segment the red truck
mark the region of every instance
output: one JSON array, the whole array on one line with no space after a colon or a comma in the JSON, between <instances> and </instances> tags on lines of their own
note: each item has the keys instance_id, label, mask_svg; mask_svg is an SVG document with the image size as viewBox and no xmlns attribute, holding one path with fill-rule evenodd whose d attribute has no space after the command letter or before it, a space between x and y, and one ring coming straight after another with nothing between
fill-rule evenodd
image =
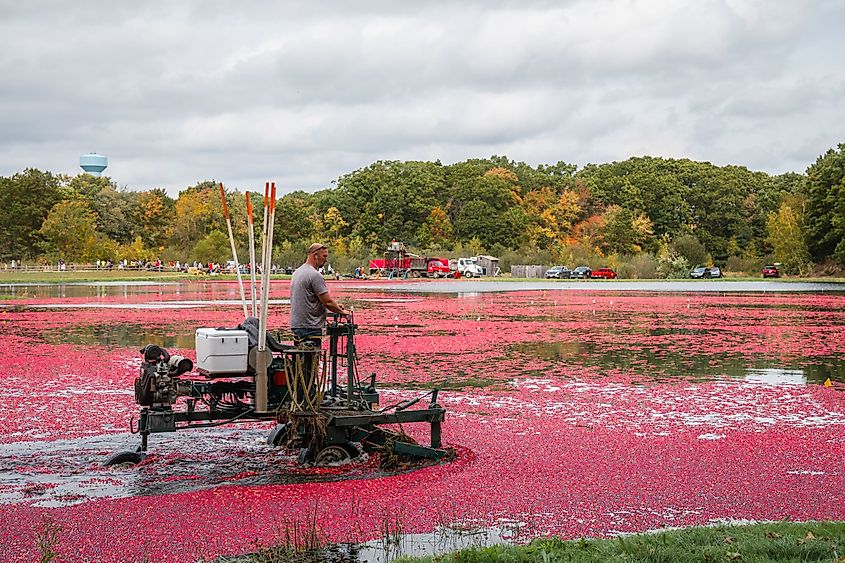
<instances>
[{"instance_id":1,"label":"red truck","mask_svg":"<svg viewBox=\"0 0 845 563\"><path fill-rule=\"evenodd\" d=\"M383 275L388 275L395 270L396 275L404 275L407 271L409 276L416 277L445 277L450 274L450 271L447 259L428 257L406 257L399 259L374 259L369 261L369 272L371 275L379 272Z\"/></svg>"}]
</instances>

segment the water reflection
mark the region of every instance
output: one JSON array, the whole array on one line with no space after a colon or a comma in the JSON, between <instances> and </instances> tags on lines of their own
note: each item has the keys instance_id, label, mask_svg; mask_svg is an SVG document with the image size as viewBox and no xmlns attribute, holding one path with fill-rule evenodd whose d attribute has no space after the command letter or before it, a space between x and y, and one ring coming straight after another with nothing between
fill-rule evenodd
<instances>
[{"instance_id":1,"label":"water reflection","mask_svg":"<svg viewBox=\"0 0 845 563\"><path fill-rule=\"evenodd\" d=\"M169 349L193 349L195 344L195 332L192 328L164 326L160 327L153 327L129 324L118 325L81 325L67 328L61 331L45 331L42 335L43 340L51 344L70 344L90 346L121 347L135 347L140 348L149 343L154 343Z\"/></svg>"},{"instance_id":2,"label":"water reflection","mask_svg":"<svg viewBox=\"0 0 845 563\"><path fill-rule=\"evenodd\" d=\"M19 305L13 302L0 303L0 307L7 307L19 310L28 308L37 309L148 309L156 310L175 309L186 309L206 307L241 307L243 302L239 299L230 299L226 300L211 299L202 301L192 300L172 300L149 302L84 302L62 303L40 303L24 305ZM289 299L271 299L267 302L271 306L289 304Z\"/></svg>"},{"instance_id":3,"label":"water reflection","mask_svg":"<svg viewBox=\"0 0 845 563\"><path fill-rule=\"evenodd\" d=\"M826 282L743 281L715 280L668 280L664 281L612 280L543 281L529 282L505 281L444 280L434 281L405 282L394 284L373 284L356 286L361 289L385 291L399 291L413 293L447 293L455 294L520 291L555 290L607 291L628 292L632 291L662 293L671 292L741 293L768 292L784 293L799 292L832 292L845 293L845 284Z\"/></svg>"},{"instance_id":4,"label":"water reflection","mask_svg":"<svg viewBox=\"0 0 845 563\"><path fill-rule=\"evenodd\" d=\"M95 298L118 297L168 293L178 293L180 284L175 282L105 282L87 283L81 282L50 284L46 283L26 284L19 283L5 284L0 284L0 296L19 298L33 298L37 299L50 298L80 298L91 297Z\"/></svg>"},{"instance_id":5,"label":"water reflection","mask_svg":"<svg viewBox=\"0 0 845 563\"><path fill-rule=\"evenodd\" d=\"M752 368L747 370L747 373L744 379L749 382L762 383L774 385L787 385L791 384L798 385L802 385L807 383L807 376L803 370L776 368L764 368L762 369Z\"/></svg>"},{"instance_id":6,"label":"water reflection","mask_svg":"<svg viewBox=\"0 0 845 563\"><path fill-rule=\"evenodd\" d=\"M688 350L666 345L631 346L627 347L601 345L593 342L573 341L558 341L554 342L532 342L513 345L512 350L520 354L553 362L550 372L554 372L554 364L559 364L563 369L578 366L627 371L648 380L658 381L679 380L686 381L715 381L729 379L738 379L777 384L823 384L826 379L845 383L845 359L838 357L813 357L813 363L784 365L781 360L758 355L751 356L723 353L709 353L705 355L690 354Z\"/></svg>"},{"instance_id":7,"label":"water reflection","mask_svg":"<svg viewBox=\"0 0 845 563\"><path fill-rule=\"evenodd\" d=\"M12 283L0 284L0 296L22 299L77 298L92 298L99 299L121 297L125 298L140 296L148 297L152 295L160 296L207 295L214 299L224 299L228 297L239 297L239 289L236 281L224 280L210 281L167 282L153 281L118 282L80 282L58 283Z\"/></svg>"},{"instance_id":8,"label":"water reflection","mask_svg":"<svg viewBox=\"0 0 845 563\"><path fill-rule=\"evenodd\" d=\"M141 348L147 344L153 343L168 349L193 349L195 345L195 327L191 326L176 325L153 327L134 324L122 324L118 325L79 325L67 328L60 331L44 331L40 336L43 341L53 345L70 344L88 346L102 346L110 348L131 347ZM270 334L280 341L286 341L291 339L291 334L286 331L269 328Z\"/></svg>"},{"instance_id":9,"label":"water reflection","mask_svg":"<svg viewBox=\"0 0 845 563\"><path fill-rule=\"evenodd\" d=\"M357 545L355 563L388 563L400 557L430 557L468 548L477 548L527 541L529 534L526 523L511 521L495 527L484 527L456 524L449 526L438 526L433 532L413 534L388 534L382 538Z\"/></svg>"}]
</instances>

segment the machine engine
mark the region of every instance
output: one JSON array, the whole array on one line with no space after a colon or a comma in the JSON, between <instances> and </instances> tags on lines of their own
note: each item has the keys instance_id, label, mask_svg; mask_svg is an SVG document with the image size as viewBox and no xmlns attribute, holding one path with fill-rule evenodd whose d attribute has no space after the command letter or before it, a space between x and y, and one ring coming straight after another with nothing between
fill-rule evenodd
<instances>
[{"instance_id":1,"label":"machine engine","mask_svg":"<svg viewBox=\"0 0 845 563\"><path fill-rule=\"evenodd\" d=\"M143 356L139 377L135 379L135 401L142 406L169 406L174 404L179 396L190 394L190 383L179 380L178 376L193 370L193 362L189 359L182 356L170 355L168 351L154 344L150 344L140 351Z\"/></svg>"}]
</instances>

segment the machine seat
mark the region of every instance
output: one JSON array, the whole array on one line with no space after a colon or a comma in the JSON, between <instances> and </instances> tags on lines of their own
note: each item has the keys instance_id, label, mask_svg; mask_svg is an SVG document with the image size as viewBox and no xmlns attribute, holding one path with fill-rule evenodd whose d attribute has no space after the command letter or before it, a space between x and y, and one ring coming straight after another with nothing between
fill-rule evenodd
<instances>
[{"instance_id":1,"label":"machine seat","mask_svg":"<svg viewBox=\"0 0 845 563\"><path fill-rule=\"evenodd\" d=\"M259 331L259 319L255 317L248 317L236 328L246 331L248 335L249 348L251 348L258 345ZM294 349L294 345L279 342L267 332L266 337L266 347L273 352L281 353L287 350Z\"/></svg>"}]
</instances>

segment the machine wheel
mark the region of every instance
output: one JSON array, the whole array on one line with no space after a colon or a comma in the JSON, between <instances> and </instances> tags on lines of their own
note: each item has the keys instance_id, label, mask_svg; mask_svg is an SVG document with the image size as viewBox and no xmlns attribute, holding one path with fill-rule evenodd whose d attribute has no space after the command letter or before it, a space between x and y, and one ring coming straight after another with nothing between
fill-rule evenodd
<instances>
[{"instance_id":1,"label":"machine wheel","mask_svg":"<svg viewBox=\"0 0 845 563\"><path fill-rule=\"evenodd\" d=\"M473 273L471 272L465 272L463 275L463 277L467 278L471 278L473 277Z\"/></svg>"},{"instance_id":2,"label":"machine wheel","mask_svg":"<svg viewBox=\"0 0 845 563\"><path fill-rule=\"evenodd\" d=\"M289 424L277 424L267 437L267 444L274 447L282 446L286 440L289 427Z\"/></svg>"},{"instance_id":3,"label":"machine wheel","mask_svg":"<svg viewBox=\"0 0 845 563\"><path fill-rule=\"evenodd\" d=\"M341 446L329 446L324 448L318 452L314 459L314 464L319 466L345 462L351 459L348 451Z\"/></svg>"},{"instance_id":4,"label":"machine wheel","mask_svg":"<svg viewBox=\"0 0 845 563\"><path fill-rule=\"evenodd\" d=\"M111 466L126 463L137 464L144 460L146 456L146 452L123 451L122 452L118 452L109 457L103 464L105 466Z\"/></svg>"}]
</instances>

